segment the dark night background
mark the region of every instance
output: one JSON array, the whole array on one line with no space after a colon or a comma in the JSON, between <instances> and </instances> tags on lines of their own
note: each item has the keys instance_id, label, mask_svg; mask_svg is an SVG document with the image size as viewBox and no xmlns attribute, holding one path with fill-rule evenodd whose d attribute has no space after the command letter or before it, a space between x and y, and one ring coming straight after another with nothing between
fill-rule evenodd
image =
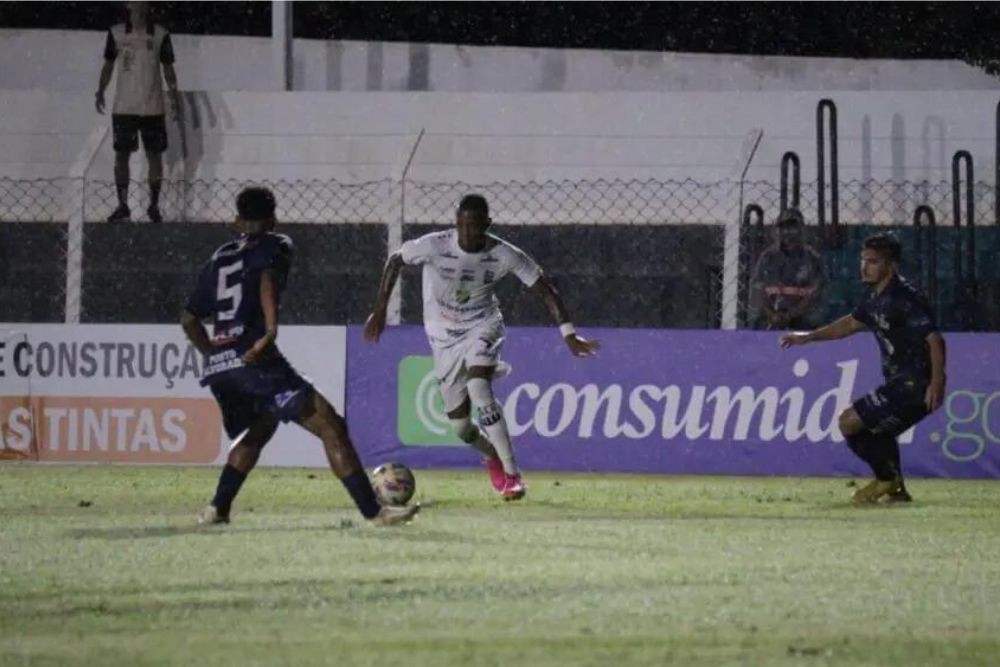
<instances>
[{"instance_id":1,"label":"dark night background","mask_svg":"<svg viewBox=\"0 0 1000 667\"><path fill-rule=\"evenodd\" d=\"M1000 31L1000 3L799 2L785 3L694 2L690 3L578 3L562 2L536 3L295 2L293 31L298 38L430 42L464 44L812 56L834 56L868 58L958 58L991 68L997 56L997 36ZM270 35L270 2L157 2L152 4L158 21L175 33L250 35ZM0 27L102 30L122 17L122 3L95 2L0 3Z\"/></svg>"}]
</instances>

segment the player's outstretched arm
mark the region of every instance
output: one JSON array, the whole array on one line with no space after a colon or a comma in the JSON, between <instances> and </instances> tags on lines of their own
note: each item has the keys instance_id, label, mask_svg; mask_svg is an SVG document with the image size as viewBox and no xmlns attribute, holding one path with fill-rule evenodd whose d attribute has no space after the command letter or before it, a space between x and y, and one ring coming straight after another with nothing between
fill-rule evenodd
<instances>
[{"instance_id":1,"label":"player's outstretched arm","mask_svg":"<svg viewBox=\"0 0 1000 667\"><path fill-rule=\"evenodd\" d=\"M593 356L600 347L600 341L584 339L576 334L575 328L571 322L562 299L555 287L543 273L534 284L531 289L537 293L543 301L551 316L559 326L563 338L572 353L579 357Z\"/></svg>"},{"instance_id":2,"label":"player's outstretched arm","mask_svg":"<svg viewBox=\"0 0 1000 667\"><path fill-rule=\"evenodd\" d=\"M278 335L278 290L274 270L266 270L261 273L260 290L260 302L265 324L265 332L243 356L243 361L248 364L254 364L266 350L275 342Z\"/></svg>"},{"instance_id":3,"label":"player's outstretched arm","mask_svg":"<svg viewBox=\"0 0 1000 667\"><path fill-rule=\"evenodd\" d=\"M864 324L848 314L832 323L809 332L794 332L783 335L779 340L780 347L785 348L797 345L804 345L805 343L842 339L866 328Z\"/></svg>"},{"instance_id":4,"label":"player's outstretched arm","mask_svg":"<svg viewBox=\"0 0 1000 667\"><path fill-rule=\"evenodd\" d=\"M365 324L363 334L366 341L374 343L378 341L386 325L386 313L390 297L395 286L404 263L401 253L397 252L389 256L382 273L375 305Z\"/></svg>"},{"instance_id":5,"label":"player's outstretched arm","mask_svg":"<svg viewBox=\"0 0 1000 667\"><path fill-rule=\"evenodd\" d=\"M181 325L188 339L200 353L207 355L212 351L212 345L204 325L198 317L187 310L183 310L181 317Z\"/></svg>"}]
</instances>

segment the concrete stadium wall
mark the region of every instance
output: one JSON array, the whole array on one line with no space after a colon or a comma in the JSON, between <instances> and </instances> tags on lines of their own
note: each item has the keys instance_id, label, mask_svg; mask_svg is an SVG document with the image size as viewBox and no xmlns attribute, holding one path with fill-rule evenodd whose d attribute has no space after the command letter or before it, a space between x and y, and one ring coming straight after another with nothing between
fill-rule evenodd
<instances>
[{"instance_id":1,"label":"concrete stadium wall","mask_svg":"<svg viewBox=\"0 0 1000 667\"><path fill-rule=\"evenodd\" d=\"M426 133L413 157L409 178L419 181L462 181L476 184L496 181L605 178L714 181L738 175L747 135L754 128L762 128L764 137L747 177L751 180L777 181L780 156L788 149L801 154L804 183L816 178L815 111L817 101L828 93L838 104L840 180L860 179L945 181L950 177L951 156L958 149L970 150L978 167L977 179L992 181L997 93L989 91L885 93L811 91L772 93L538 93L534 94L380 93L302 93L186 92L184 124L170 124L171 146L166 158L173 178L337 179L351 181L398 177L422 128ZM93 112L91 94L4 90L0 99L0 177L64 176L90 131L110 120ZM111 179L112 158L109 138L88 172L97 179Z\"/></svg>"},{"instance_id":2,"label":"concrete stadium wall","mask_svg":"<svg viewBox=\"0 0 1000 667\"><path fill-rule=\"evenodd\" d=\"M960 61L901 60L859 60L844 58L821 58L497 47L474 47L438 44L305 40L294 40L294 89L308 91L444 91L448 92L629 91L674 92L710 91L879 90L961 90L1000 89L1000 80ZM91 92L95 88L103 49L103 33L91 31L4 30L0 30L0 62L19 65L0 69L0 88ZM263 37L203 36L176 34L174 40L181 84L188 89L264 91L280 90L274 72L271 39Z\"/></svg>"}]
</instances>

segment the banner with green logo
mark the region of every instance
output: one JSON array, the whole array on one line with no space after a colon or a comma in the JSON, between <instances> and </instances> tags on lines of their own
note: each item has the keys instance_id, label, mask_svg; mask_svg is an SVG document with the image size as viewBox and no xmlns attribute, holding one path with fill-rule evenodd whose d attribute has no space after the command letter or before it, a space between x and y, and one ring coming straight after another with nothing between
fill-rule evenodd
<instances>
[{"instance_id":1,"label":"banner with green logo","mask_svg":"<svg viewBox=\"0 0 1000 667\"><path fill-rule=\"evenodd\" d=\"M433 361L431 356L409 355L400 360L396 380L398 390L396 418L399 441L404 445L432 446L437 445L465 446L454 433L444 408L443 400L438 389L438 383L433 371Z\"/></svg>"},{"instance_id":2,"label":"banner with green logo","mask_svg":"<svg viewBox=\"0 0 1000 667\"><path fill-rule=\"evenodd\" d=\"M867 475L870 471L850 453L837 426L837 414L882 382L877 344L870 334L859 334L846 340L781 350L774 332L745 331L645 330L585 330L605 344L596 358L580 359L571 356L554 328L509 328L502 357L514 367L511 375L494 383L521 464L528 469L710 474L819 475ZM348 329L347 417L354 439L367 460L397 460L415 466L474 466L480 462L477 454L454 437L438 391L427 341L420 326L390 327L378 345L364 343L360 328ZM948 334L948 386L943 406L900 437L904 473L920 476L1000 478L1000 334Z\"/></svg>"}]
</instances>

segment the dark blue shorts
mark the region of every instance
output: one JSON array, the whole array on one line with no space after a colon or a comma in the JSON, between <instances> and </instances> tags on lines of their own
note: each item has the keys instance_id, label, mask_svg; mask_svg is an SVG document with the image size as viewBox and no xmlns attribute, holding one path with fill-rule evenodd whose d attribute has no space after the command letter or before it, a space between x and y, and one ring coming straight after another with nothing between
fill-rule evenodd
<instances>
[{"instance_id":1,"label":"dark blue shorts","mask_svg":"<svg viewBox=\"0 0 1000 667\"><path fill-rule=\"evenodd\" d=\"M925 417L928 413L925 403L926 384L915 380L897 379L882 385L854 402L853 406L867 429L875 433L884 433L897 436L907 430Z\"/></svg>"},{"instance_id":2,"label":"dark blue shorts","mask_svg":"<svg viewBox=\"0 0 1000 667\"><path fill-rule=\"evenodd\" d=\"M267 413L283 422L296 421L302 416L315 390L282 356L253 366L247 366L227 371L211 382L210 388L222 412L224 426L229 438L234 439Z\"/></svg>"}]
</instances>

